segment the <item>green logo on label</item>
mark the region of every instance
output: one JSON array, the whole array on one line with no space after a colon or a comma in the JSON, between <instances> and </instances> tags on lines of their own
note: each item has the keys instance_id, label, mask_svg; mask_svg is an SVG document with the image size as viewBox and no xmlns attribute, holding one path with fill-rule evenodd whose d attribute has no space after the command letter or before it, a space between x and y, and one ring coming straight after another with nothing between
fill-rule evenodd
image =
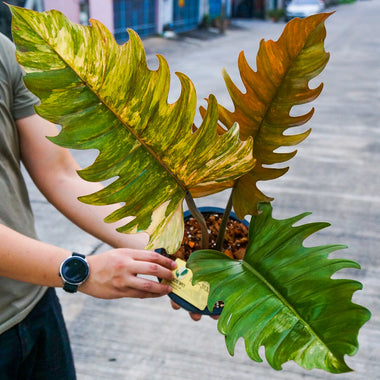
<instances>
[{"instance_id":1,"label":"green logo on label","mask_svg":"<svg viewBox=\"0 0 380 380\"><path fill-rule=\"evenodd\" d=\"M179 279L181 279L185 277L188 272L188 269L185 267L181 267L183 268L179 268L176 272L176 277Z\"/></svg>"}]
</instances>

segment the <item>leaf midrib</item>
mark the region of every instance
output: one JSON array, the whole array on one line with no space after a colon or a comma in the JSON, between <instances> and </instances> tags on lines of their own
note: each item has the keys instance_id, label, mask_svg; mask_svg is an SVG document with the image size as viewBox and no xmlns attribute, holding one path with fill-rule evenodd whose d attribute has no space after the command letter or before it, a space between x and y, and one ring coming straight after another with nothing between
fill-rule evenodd
<instances>
[{"instance_id":1,"label":"leaf midrib","mask_svg":"<svg viewBox=\"0 0 380 380\"><path fill-rule=\"evenodd\" d=\"M259 136L262 129L264 123L274 102L277 98L280 90L283 86L284 81L287 77L290 70L293 67L294 63L298 58L300 54L305 47L306 43L310 40L310 35L314 33L316 28L321 24L319 23L317 27L309 34L307 39L304 42L302 46L298 51L297 54L285 71L281 81L281 85L277 86L276 90L273 95L271 100L268 104L264 113L261 121L259 124L258 128L257 133L254 139L254 144L256 147L257 136ZM257 157L255 157L260 165L262 166L262 164L261 160ZM274 43L278 44L279 39L280 41L281 35L280 38L276 41Z\"/></svg>"},{"instance_id":2,"label":"leaf midrib","mask_svg":"<svg viewBox=\"0 0 380 380\"><path fill-rule=\"evenodd\" d=\"M307 321L302 317L285 297L259 272L245 260L242 260L242 266L252 273L256 277L280 300L280 302L292 312L298 320L302 322L310 332L312 336L316 339L330 352L335 356L333 352L329 347L320 337Z\"/></svg>"}]
</instances>

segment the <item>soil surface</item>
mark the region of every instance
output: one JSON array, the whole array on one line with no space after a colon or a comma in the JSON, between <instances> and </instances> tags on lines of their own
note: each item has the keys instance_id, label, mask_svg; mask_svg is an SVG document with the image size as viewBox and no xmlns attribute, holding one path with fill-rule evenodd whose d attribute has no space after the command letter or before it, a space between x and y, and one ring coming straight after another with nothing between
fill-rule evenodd
<instances>
[{"instance_id":1,"label":"soil surface","mask_svg":"<svg viewBox=\"0 0 380 380\"><path fill-rule=\"evenodd\" d=\"M223 247L223 252L229 257L240 260L243 259L248 242L248 227L243 224L242 222L230 219L227 224L227 225ZM185 221L185 231L183 240L180 249L173 255L177 258L180 258L187 261L192 252L201 249L201 230L199 224L195 218L191 217ZM222 214L212 213L203 213L209 232L209 249L215 249L217 237L222 218Z\"/></svg>"}]
</instances>

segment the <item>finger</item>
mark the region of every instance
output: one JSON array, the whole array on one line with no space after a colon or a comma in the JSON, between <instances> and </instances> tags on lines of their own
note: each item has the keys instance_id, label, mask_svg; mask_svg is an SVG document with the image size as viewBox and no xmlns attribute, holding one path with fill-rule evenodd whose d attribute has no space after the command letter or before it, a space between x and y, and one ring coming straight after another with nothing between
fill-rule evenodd
<instances>
[{"instance_id":1,"label":"finger","mask_svg":"<svg viewBox=\"0 0 380 380\"><path fill-rule=\"evenodd\" d=\"M174 276L171 270L164 267L156 263L141 261L135 261L133 262L132 262L129 268L133 273L138 274L145 275L149 275L153 276L170 281L174 280Z\"/></svg>"},{"instance_id":2,"label":"finger","mask_svg":"<svg viewBox=\"0 0 380 380\"><path fill-rule=\"evenodd\" d=\"M173 309L178 310L181 308L180 306L173 301L171 299L171 305Z\"/></svg>"},{"instance_id":3,"label":"finger","mask_svg":"<svg viewBox=\"0 0 380 380\"><path fill-rule=\"evenodd\" d=\"M189 312L190 317L195 321L199 321L202 317L202 315L197 313L191 312ZM173 309L178 310L182 308L177 304L171 300L171 305Z\"/></svg>"},{"instance_id":4,"label":"finger","mask_svg":"<svg viewBox=\"0 0 380 380\"><path fill-rule=\"evenodd\" d=\"M165 294L152 293L134 289L129 289L127 290L126 290L122 296L122 297L137 298L143 299L148 298L156 298L161 297L167 295Z\"/></svg>"},{"instance_id":5,"label":"finger","mask_svg":"<svg viewBox=\"0 0 380 380\"><path fill-rule=\"evenodd\" d=\"M154 263L156 263L162 266L171 270L175 269L177 265L176 265L175 261L172 260L158 253L153 251L142 250L140 251L133 251L135 252L134 259L138 261L148 261Z\"/></svg>"},{"instance_id":6,"label":"finger","mask_svg":"<svg viewBox=\"0 0 380 380\"><path fill-rule=\"evenodd\" d=\"M192 320L193 319L194 321L198 321L201 320L202 316L201 314L197 314L197 313L190 312L189 314Z\"/></svg>"},{"instance_id":7,"label":"finger","mask_svg":"<svg viewBox=\"0 0 380 380\"><path fill-rule=\"evenodd\" d=\"M132 288L138 291L143 291L141 292L156 294L161 295L165 295L169 294L172 290L171 286L166 284L161 283L147 279L139 277L133 277L130 281L128 288Z\"/></svg>"}]
</instances>

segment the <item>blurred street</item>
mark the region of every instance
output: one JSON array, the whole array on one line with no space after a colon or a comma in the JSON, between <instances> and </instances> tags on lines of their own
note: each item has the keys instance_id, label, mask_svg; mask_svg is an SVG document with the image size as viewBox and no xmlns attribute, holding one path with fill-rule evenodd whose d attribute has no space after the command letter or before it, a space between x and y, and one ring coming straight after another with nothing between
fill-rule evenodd
<instances>
[{"instance_id":1,"label":"blurred street","mask_svg":"<svg viewBox=\"0 0 380 380\"><path fill-rule=\"evenodd\" d=\"M373 317L361 330L359 336L359 352L346 360L354 372L337 376L318 370L307 371L290 362L285 364L282 371L274 371L265 361L264 350L260 350L264 363L252 362L245 352L243 341L238 341L234 358L229 356L222 335L218 333L215 321L207 317L196 323L191 320L185 311L172 311L167 297L151 300L124 299L113 301L105 301L89 297L80 293L73 295L58 291L64 311L73 347L79 380L172 380L176 379L285 380L337 379L342 380L374 380L380 378L380 160L380 0L369 0L327 9L335 12L326 22L327 34L326 49L331 55L329 63L323 73L313 81L312 88L324 81L324 89L318 99L303 111L315 106L315 115L305 127L314 129L308 139L297 147L299 153L288 163L290 170L282 178L260 185L264 193L275 198L273 205L275 218L286 218L308 211L314 212L303 222L326 221L332 225L308 240L307 245L345 243L349 248L334 255L359 262L363 270L350 270L339 272L339 276L354 278L364 283L363 290L355 293L354 301L370 309ZM235 83L240 83L237 67L238 54L243 49L249 64L254 67L260 39L278 39L285 24L258 20L234 20L224 35L209 33L201 36L190 33L173 40L156 37L144 39L150 69L157 68L156 54L162 54L167 60L172 74L170 102L179 96L179 82L174 73L178 71L185 73L194 82L200 105L206 105L203 99L213 92L221 104L232 109L221 71L224 66ZM28 184L40 239L87 255L105 251L108 247L80 230L68 221L48 203L29 180ZM228 194L222 193L203 200L197 204L224 207ZM74 155L83 167L89 165L95 156L92 152L74 151Z\"/></svg>"}]
</instances>

